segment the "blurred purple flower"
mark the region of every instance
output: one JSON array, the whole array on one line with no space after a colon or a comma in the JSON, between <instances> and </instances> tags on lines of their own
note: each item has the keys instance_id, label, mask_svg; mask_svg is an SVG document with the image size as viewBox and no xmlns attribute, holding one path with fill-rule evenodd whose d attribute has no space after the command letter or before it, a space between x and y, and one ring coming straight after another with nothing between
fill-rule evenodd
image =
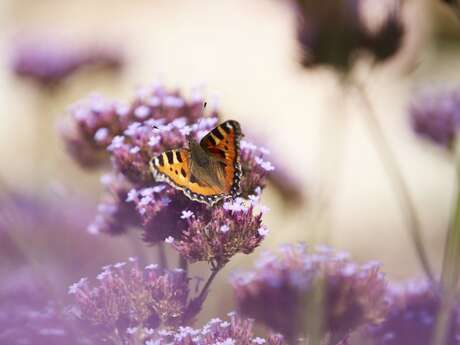
<instances>
[{"instance_id":1,"label":"blurred purple flower","mask_svg":"<svg viewBox=\"0 0 460 345\"><path fill-rule=\"evenodd\" d=\"M3 278L0 287L0 344L16 345L14 344L55 345L67 344L72 345L89 345L98 343L92 341L91 336L82 325L65 318L59 310L57 303L50 301L50 295L45 285L30 268L24 269L16 268L14 272Z\"/></svg>"},{"instance_id":2,"label":"blurred purple flower","mask_svg":"<svg viewBox=\"0 0 460 345\"><path fill-rule=\"evenodd\" d=\"M107 266L97 277L98 283L93 288L85 277L69 287L69 294L75 295L75 303L74 312L80 319L88 321L106 331L107 334L114 332L124 338L130 334L130 330L146 328L154 330L160 327L176 327L183 326L191 322L199 311L201 304L189 303L189 279L184 271L179 269L173 270L160 269L157 265L150 265L141 270L134 258L127 262L122 262Z\"/></svg>"},{"instance_id":3,"label":"blurred purple flower","mask_svg":"<svg viewBox=\"0 0 460 345\"><path fill-rule=\"evenodd\" d=\"M180 327L175 330L161 330L157 332L150 339L145 342L146 345L165 345L169 344L174 345L258 345L262 344L271 345L284 345L285 343L282 336L278 335L271 335L267 338L255 336L253 330L253 321L240 318L234 313L229 313L230 320L225 321L218 318L214 318L201 328L196 329L189 327Z\"/></svg>"},{"instance_id":4,"label":"blurred purple flower","mask_svg":"<svg viewBox=\"0 0 460 345\"><path fill-rule=\"evenodd\" d=\"M428 92L421 93L411 102L410 109L410 114L412 125L416 133L422 137L430 140L434 143L448 149L452 149L460 124L460 89L456 88L448 91Z\"/></svg>"},{"instance_id":5,"label":"blurred purple flower","mask_svg":"<svg viewBox=\"0 0 460 345\"><path fill-rule=\"evenodd\" d=\"M377 30L370 30L363 17L363 0L328 0L319 2L312 0L293 0L297 16L297 37L303 53L302 66L307 67L322 65L329 65L341 71L348 70L351 66L356 55L362 51L366 51L373 55L377 62L383 61L394 55L400 48L404 32L404 28L401 19L401 10L399 2L391 0L386 0L389 8L386 17Z\"/></svg>"},{"instance_id":6,"label":"blurred purple flower","mask_svg":"<svg viewBox=\"0 0 460 345\"><path fill-rule=\"evenodd\" d=\"M279 255L265 253L257 264L257 269L251 272L235 275L232 280L238 308L242 314L253 318L271 328L282 333L291 342L303 335L309 322L308 310L321 306L322 311L316 310L310 315L323 315L322 327L324 335L330 335L330 343L338 342L359 326L382 320L386 310L385 291L385 282L377 264L372 263L360 265L350 261L346 253L336 252L323 246L312 252L308 252L303 244L287 245L281 248ZM323 304L318 305L316 288L324 293Z\"/></svg>"},{"instance_id":7,"label":"blurred purple flower","mask_svg":"<svg viewBox=\"0 0 460 345\"><path fill-rule=\"evenodd\" d=\"M19 264L28 262L28 257L37 253L46 253L46 256L41 257L41 263L51 269L65 269L67 276L71 275L73 279L81 275L83 269L101 258L88 257L88 252L98 251L102 257L108 254L108 250L99 239L96 239L83 231L94 216L94 202L74 195L70 199L68 195L62 196L57 194L43 193L39 196L34 196L17 192L5 192L0 197L0 259L4 268L11 264L15 267Z\"/></svg>"},{"instance_id":8,"label":"blurred purple flower","mask_svg":"<svg viewBox=\"0 0 460 345\"><path fill-rule=\"evenodd\" d=\"M15 74L20 77L30 79L44 86L53 86L62 81L81 68L85 66L98 66L113 69L119 69L123 63L123 58L120 50L96 45L84 46L77 45L73 42L53 39L42 37L26 38L22 37L17 39L14 43L12 48L11 67Z\"/></svg>"},{"instance_id":9,"label":"blurred purple flower","mask_svg":"<svg viewBox=\"0 0 460 345\"><path fill-rule=\"evenodd\" d=\"M139 226L141 219L135 208L131 203L125 202L128 198L131 185L121 174L116 175L106 174L101 177L101 181L108 191L103 201L99 203L97 211L98 211L97 215L92 223L87 228L88 232L92 234L105 233L113 235L117 235L125 233L129 227L133 226L134 227Z\"/></svg>"},{"instance_id":10,"label":"blurred purple flower","mask_svg":"<svg viewBox=\"0 0 460 345\"><path fill-rule=\"evenodd\" d=\"M389 290L391 302L388 314L385 320L382 324L372 326L367 329L367 338L366 344L377 345L431 345L434 338L437 317L441 304L441 299L438 288L433 286L429 281L412 281L405 284L393 284ZM458 304L452 306L450 313L450 324L445 345L460 345L460 308Z\"/></svg>"}]
</instances>

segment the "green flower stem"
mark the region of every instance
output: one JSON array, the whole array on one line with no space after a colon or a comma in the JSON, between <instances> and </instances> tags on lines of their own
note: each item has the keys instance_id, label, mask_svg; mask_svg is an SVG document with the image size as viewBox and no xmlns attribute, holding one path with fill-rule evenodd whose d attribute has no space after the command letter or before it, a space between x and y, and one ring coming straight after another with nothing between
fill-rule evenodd
<instances>
[{"instance_id":1,"label":"green flower stem","mask_svg":"<svg viewBox=\"0 0 460 345\"><path fill-rule=\"evenodd\" d=\"M214 279L217 275L220 270L213 270L211 274L205 284L202 290L197 298L197 300L204 300L204 298L205 298L210 286Z\"/></svg>"},{"instance_id":2,"label":"green flower stem","mask_svg":"<svg viewBox=\"0 0 460 345\"><path fill-rule=\"evenodd\" d=\"M422 239L421 228L421 223L407 185L404 179L398 163L384 133L383 129L376 116L365 87L359 82L355 82L354 84L360 95L367 111L364 117L370 135L373 140L383 166L390 181L397 195L400 206L403 211L416 253L423 270L428 279L434 282L434 277Z\"/></svg>"},{"instance_id":3,"label":"green flower stem","mask_svg":"<svg viewBox=\"0 0 460 345\"><path fill-rule=\"evenodd\" d=\"M451 219L446 238L444 249L444 254L442 266L441 281L442 296L443 298L441 308L438 316L433 344L443 344L447 341L449 321L451 312L451 307L455 298L460 275L460 190L460 146L457 141L455 149L456 173L456 182L457 186L455 206L452 211Z\"/></svg>"}]
</instances>

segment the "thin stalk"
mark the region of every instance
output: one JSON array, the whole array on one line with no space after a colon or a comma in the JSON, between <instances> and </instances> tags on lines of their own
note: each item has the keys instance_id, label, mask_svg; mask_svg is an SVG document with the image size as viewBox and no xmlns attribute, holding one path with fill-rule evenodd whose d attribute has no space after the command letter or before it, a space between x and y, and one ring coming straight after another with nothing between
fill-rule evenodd
<instances>
[{"instance_id":1,"label":"thin stalk","mask_svg":"<svg viewBox=\"0 0 460 345\"><path fill-rule=\"evenodd\" d=\"M51 174L50 163L54 158L52 155L54 133L53 114L53 101L56 101L57 94L48 89L41 89L36 96L36 114L34 114L34 136L32 149L34 158L36 162L34 166L38 168L34 174L37 184L41 188L45 187ZM39 193L42 190L38 190Z\"/></svg>"},{"instance_id":2,"label":"thin stalk","mask_svg":"<svg viewBox=\"0 0 460 345\"><path fill-rule=\"evenodd\" d=\"M10 189L9 185L6 180L1 174L0 177L0 197L2 193L5 196L9 196Z\"/></svg>"},{"instance_id":3,"label":"thin stalk","mask_svg":"<svg viewBox=\"0 0 460 345\"><path fill-rule=\"evenodd\" d=\"M211 284L220 270L218 269L214 270L213 270L211 274L205 284L199 295L196 299L198 301L202 301L203 299L206 295Z\"/></svg>"},{"instance_id":4,"label":"thin stalk","mask_svg":"<svg viewBox=\"0 0 460 345\"><path fill-rule=\"evenodd\" d=\"M324 344L323 339L324 332L325 302L325 281L322 278L314 283L312 291L312 295L305 296L303 303L305 305L306 313L306 317L304 320L304 339L308 339L308 345L319 345Z\"/></svg>"},{"instance_id":5,"label":"thin stalk","mask_svg":"<svg viewBox=\"0 0 460 345\"><path fill-rule=\"evenodd\" d=\"M135 254L135 256L137 256L139 260L141 265L145 265L146 264L148 260L147 253L146 253L144 245L142 245L142 243L135 232L136 231L130 231L132 232L128 232L128 236L131 247Z\"/></svg>"},{"instance_id":6,"label":"thin stalk","mask_svg":"<svg viewBox=\"0 0 460 345\"><path fill-rule=\"evenodd\" d=\"M160 242L158 245L158 260L160 267L164 268L168 268L168 265L167 258L164 246L164 243Z\"/></svg>"},{"instance_id":7,"label":"thin stalk","mask_svg":"<svg viewBox=\"0 0 460 345\"><path fill-rule=\"evenodd\" d=\"M460 273L459 260L460 262L460 148L458 148L456 154L456 176L457 190L456 201L446 239L444 250L441 279L444 289L448 290L454 294L459 279Z\"/></svg>"},{"instance_id":8,"label":"thin stalk","mask_svg":"<svg viewBox=\"0 0 460 345\"><path fill-rule=\"evenodd\" d=\"M189 322L193 320L196 313L202 309L203 304L208 292L210 286L217 274L218 274L219 270L212 270L212 272L201 291L197 297L192 299L188 304L186 312L184 316L184 319L189 321Z\"/></svg>"},{"instance_id":9,"label":"thin stalk","mask_svg":"<svg viewBox=\"0 0 460 345\"><path fill-rule=\"evenodd\" d=\"M180 255L179 258L179 267L187 273L188 271L188 262L184 256Z\"/></svg>"},{"instance_id":10,"label":"thin stalk","mask_svg":"<svg viewBox=\"0 0 460 345\"><path fill-rule=\"evenodd\" d=\"M444 254L442 266L441 280L442 302L439 314L438 315L433 343L434 345L441 344L445 344L448 336L451 307L454 301L457 291L457 285L459 280L460 272L459 264L460 260L460 151L459 142L456 145L456 180L457 188L455 205L452 211L451 219L446 238L444 249Z\"/></svg>"},{"instance_id":11,"label":"thin stalk","mask_svg":"<svg viewBox=\"0 0 460 345\"><path fill-rule=\"evenodd\" d=\"M119 333L118 329L115 328L113 331L113 334L109 336L109 339L116 345L123 345L124 343Z\"/></svg>"},{"instance_id":12,"label":"thin stalk","mask_svg":"<svg viewBox=\"0 0 460 345\"><path fill-rule=\"evenodd\" d=\"M435 281L425 248L423 243L421 231L421 223L407 185L404 179L398 163L385 135L382 127L378 120L368 95L364 86L360 82L355 82L355 86L358 91L367 110L367 112L364 117L370 135L378 152L382 164L389 180L391 181L393 188L397 195L400 206L403 211L405 218L416 253L423 270L428 279Z\"/></svg>"}]
</instances>

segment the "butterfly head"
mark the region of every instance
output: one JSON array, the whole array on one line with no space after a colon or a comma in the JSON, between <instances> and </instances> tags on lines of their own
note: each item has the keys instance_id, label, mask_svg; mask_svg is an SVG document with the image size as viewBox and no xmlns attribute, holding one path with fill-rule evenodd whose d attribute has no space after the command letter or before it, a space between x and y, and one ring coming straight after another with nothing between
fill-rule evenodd
<instances>
[{"instance_id":1,"label":"butterfly head","mask_svg":"<svg viewBox=\"0 0 460 345\"><path fill-rule=\"evenodd\" d=\"M186 138L188 145L190 151L192 152L196 152L202 149L199 142L197 141L193 135L189 134Z\"/></svg>"}]
</instances>

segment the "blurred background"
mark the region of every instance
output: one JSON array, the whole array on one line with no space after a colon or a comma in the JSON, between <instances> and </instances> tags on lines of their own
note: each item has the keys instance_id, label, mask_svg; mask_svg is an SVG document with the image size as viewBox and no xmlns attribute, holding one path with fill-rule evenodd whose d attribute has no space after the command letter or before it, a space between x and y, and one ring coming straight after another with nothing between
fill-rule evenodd
<instances>
[{"instance_id":1,"label":"blurred background","mask_svg":"<svg viewBox=\"0 0 460 345\"><path fill-rule=\"evenodd\" d=\"M271 210L264 219L271 232L258 251L288 242L326 243L350 252L358 261L379 260L391 279L398 280L421 273L394 190L387 177L363 122L367 109L355 91L344 88L339 75L330 68L301 68L295 33L294 15L290 3L279 0L216 0L51 1L3 0L0 4L0 176L3 196L15 194L22 206L30 208L29 218L21 215L18 224L27 229L12 240L2 239L1 273L20 272L20 267L36 265L52 270L59 289L64 289L81 276L92 276L101 266L136 254L135 241L87 233L86 228L94 215L102 193L100 182L101 171L85 171L68 156L59 133L59 125L68 118L67 108L73 103L93 92L129 102L137 87L159 81L172 88L179 88L188 96L194 87L201 89L211 102L218 100L224 119L238 119L246 136L267 147L276 166L286 172L303 199L290 204L268 188L263 201ZM409 0L404 3L405 34L400 51L384 64L373 66L365 59L356 64L354 71L365 83L371 103L399 163L422 222L424 240L432 261L439 270L447 223L454 194L454 167L448 154L421 141L411 130L408 108L415 91L440 85L457 85L460 78L460 21L445 5L437 1ZM111 49L122 62L118 67L102 71L91 66L80 69L56 87L45 86L14 74L12 67L15 47L26 37L45 37L67 43L69 47L97 44ZM249 256L239 255L226 267L214 289L224 286L230 271L251 264L257 253ZM378 0L368 0L367 13L371 21L379 12ZM22 254L17 258L7 250L16 245ZM13 211L1 213L3 217L17 217ZM76 243L86 243L85 251L77 247ZM216 302L209 302L210 310L218 308ZM80 267L70 273L65 267ZM200 264L191 268L200 273Z\"/></svg>"}]
</instances>

